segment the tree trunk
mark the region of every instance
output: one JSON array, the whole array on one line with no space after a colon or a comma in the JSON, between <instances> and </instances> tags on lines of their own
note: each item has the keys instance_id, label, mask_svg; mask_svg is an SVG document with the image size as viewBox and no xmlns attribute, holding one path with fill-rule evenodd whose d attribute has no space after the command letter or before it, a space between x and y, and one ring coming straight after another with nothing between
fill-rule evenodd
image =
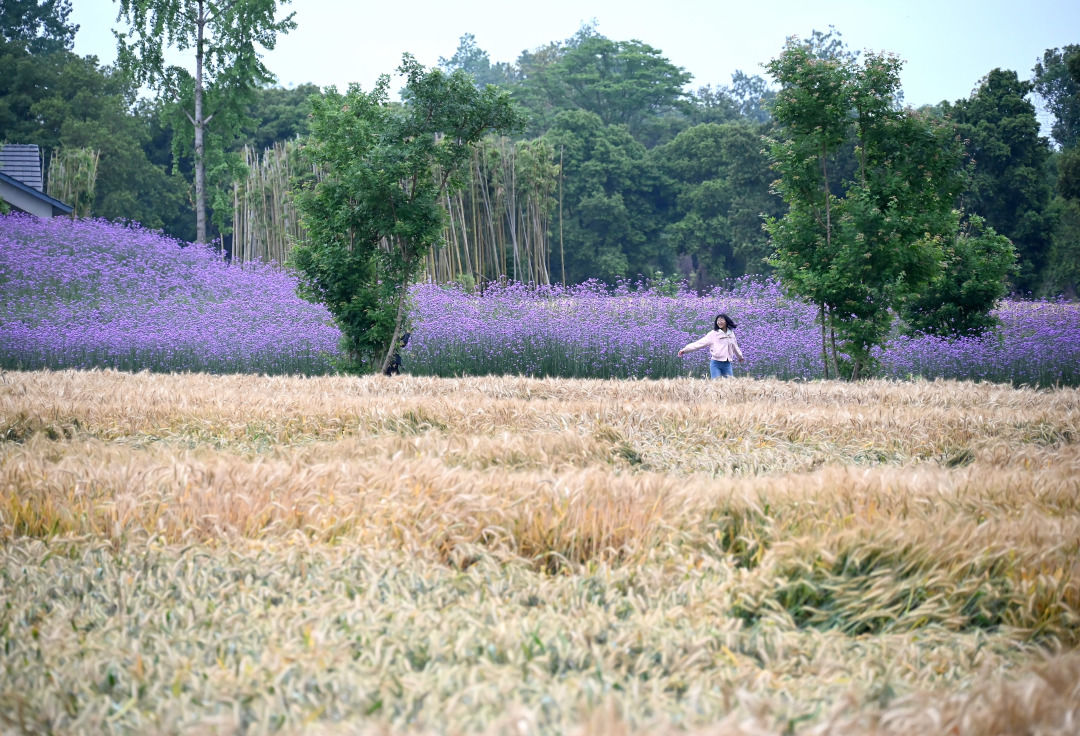
<instances>
[{"instance_id":1,"label":"tree trunk","mask_svg":"<svg viewBox=\"0 0 1080 736\"><path fill-rule=\"evenodd\" d=\"M827 335L825 309L825 305L823 301L819 306L819 318L821 326L821 337L824 378L829 380L829 360L827 348Z\"/></svg>"},{"instance_id":2,"label":"tree trunk","mask_svg":"<svg viewBox=\"0 0 1080 736\"><path fill-rule=\"evenodd\" d=\"M206 209L204 143L203 90L204 27L206 22L205 0L198 0L198 6L195 79L194 94L194 173L196 216L197 221L196 242L206 243Z\"/></svg>"},{"instance_id":3,"label":"tree trunk","mask_svg":"<svg viewBox=\"0 0 1080 736\"><path fill-rule=\"evenodd\" d=\"M832 319L830 309L829 320L829 329L832 347L832 360L833 372L837 379L841 378L838 359L838 347L836 341L836 333Z\"/></svg>"},{"instance_id":4,"label":"tree trunk","mask_svg":"<svg viewBox=\"0 0 1080 736\"><path fill-rule=\"evenodd\" d=\"M829 182L827 170L827 151L826 144L823 143L822 161L823 179L825 198L826 228L825 234L827 250L829 251L828 256L831 257L831 207Z\"/></svg>"},{"instance_id":5,"label":"tree trunk","mask_svg":"<svg viewBox=\"0 0 1080 736\"><path fill-rule=\"evenodd\" d=\"M561 282L564 287L566 286L566 277L564 251L563 232L563 147L560 145L559 181L558 202L559 224L559 238L560 254L561 276Z\"/></svg>"},{"instance_id":6,"label":"tree trunk","mask_svg":"<svg viewBox=\"0 0 1080 736\"><path fill-rule=\"evenodd\" d=\"M390 364L398 344L400 334L400 330L404 312L405 298L407 291L407 280L406 285L402 285L398 300L397 311L393 336L386 354L377 372L383 375Z\"/></svg>"}]
</instances>

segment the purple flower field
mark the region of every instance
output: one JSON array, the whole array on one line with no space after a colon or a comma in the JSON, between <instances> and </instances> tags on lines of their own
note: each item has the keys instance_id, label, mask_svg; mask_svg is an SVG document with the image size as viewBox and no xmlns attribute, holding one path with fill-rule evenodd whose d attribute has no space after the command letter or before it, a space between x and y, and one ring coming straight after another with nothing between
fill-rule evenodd
<instances>
[{"instance_id":1,"label":"purple flower field","mask_svg":"<svg viewBox=\"0 0 1080 736\"><path fill-rule=\"evenodd\" d=\"M404 357L409 372L442 375L513 373L543 376L642 378L708 375L707 349L676 358L677 349L708 332L717 313L728 313L739 325L736 332L747 361L735 365L736 375L808 380L821 377L820 334L814 306L786 297L778 283L741 280L732 289L718 289L702 297L685 291L674 294L624 284L611 293L602 284L588 283L568 288L554 287L530 288L514 283L488 288L482 297L432 284L414 287L415 312L413 334ZM982 337L950 340L929 336L908 337L898 333L878 354L882 376L900 379L940 377L1044 385L1080 385L1080 305L1074 303L1006 300L996 311L1003 327Z\"/></svg>"},{"instance_id":2,"label":"purple flower field","mask_svg":"<svg viewBox=\"0 0 1080 736\"><path fill-rule=\"evenodd\" d=\"M340 334L325 309L297 298L294 278L271 266L230 266L208 247L182 245L156 232L96 220L40 219L18 215L0 216L0 367L24 369L106 367L128 370L267 373L325 373L331 370L330 355L337 353Z\"/></svg>"},{"instance_id":3,"label":"purple flower field","mask_svg":"<svg viewBox=\"0 0 1080 736\"><path fill-rule=\"evenodd\" d=\"M13 215L0 218L0 366L10 368L112 367L133 370L319 374L331 372L340 334L325 309L297 297L294 277L272 266L230 266L208 248L182 245L151 231L98 221L42 220ZM531 287L516 283L491 285L479 296L459 288L422 284L413 287L412 337L403 355L405 372L426 375L516 374L597 378L652 378L707 375L707 350L677 358L676 350L708 331L717 312L726 312L739 324L737 334L747 360L736 366L736 375L808 380L821 376L819 334L813 306L786 297L777 283L744 281L704 296L625 283L612 290L594 281L571 287ZM1080 305L1074 303L1005 300L996 311L1003 327L983 337L953 340L896 335L879 354L883 376L901 379L942 377L1045 385L1080 385Z\"/></svg>"}]
</instances>

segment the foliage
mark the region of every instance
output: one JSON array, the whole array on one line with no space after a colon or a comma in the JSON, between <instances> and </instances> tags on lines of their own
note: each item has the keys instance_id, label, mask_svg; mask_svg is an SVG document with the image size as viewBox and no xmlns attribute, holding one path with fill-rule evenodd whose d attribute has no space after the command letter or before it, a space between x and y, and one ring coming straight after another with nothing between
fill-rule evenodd
<instances>
[{"instance_id":1,"label":"foliage","mask_svg":"<svg viewBox=\"0 0 1080 736\"><path fill-rule=\"evenodd\" d=\"M508 62L492 63L488 54L477 45L473 34L467 33L460 36L459 45L452 58L439 57L439 66L449 72L460 70L474 78L476 85L481 88L489 84L507 86L513 83L516 73Z\"/></svg>"},{"instance_id":2,"label":"foliage","mask_svg":"<svg viewBox=\"0 0 1080 736\"><path fill-rule=\"evenodd\" d=\"M1015 283L1018 290L1029 291L1037 288L1047 261L1052 223L1046 214L1051 192L1045 171L1050 151L1047 141L1040 137L1034 106L1026 98L1033 88L1031 83L1019 80L1015 72L996 69L990 72L970 98L945 106L948 117L954 122L973 161L972 179L964 196L964 209L984 217L988 225L1011 240L1016 248L1020 264Z\"/></svg>"},{"instance_id":3,"label":"foliage","mask_svg":"<svg viewBox=\"0 0 1080 736\"><path fill-rule=\"evenodd\" d=\"M738 113L744 120L755 123L764 124L771 121L771 115L769 111L776 96L776 91L769 88L767 81L758 75L747 75L741 70L737 70L732 76L732 84L728 91L729 96L734 102Z\"/></svg>"},{"instance_id":4,"label":"foliage","mask_svg":"<svg viewBox=\"0 0 1080 736\"><path fill-rule=\"evenodd\" d=\"M1059 195L1067 199L1080 200L1080 147L1075 147L1054 155L1058 168L1057 187Z\"/></svg>"},{"instance_id":5,"label":"foliage","mask_svg":"<svg viewBox=\"0 0 1080 736\"><path fill-rule=\"evenodd\" d=\"M272 148L277 144L308 135L309 129L308 121L311 111L310 98L320 92L318 86L311 84L302 84L292 88L272 87L261 87L256 90L246 115L248 125L244 130L245 144L258 152Z\"/></svg>"},{"instance_id":6,"label":"foliage","mask_svg":"<svg viewBox=\"0 0 1080 736\"><path fill-rule=\"evenodd\" d=\"M215 179L226 178L238 168L238 161L217 159L212 155L223 151L223 141L231 137L244 119L243 105L250 101L255 86L274 79L260 58L256 45L273 50L278 33L285 33L295 27L292 14L276 21L277 0L120 0L120 16L129 24L129 33L116 33L118 44L118 63L139 85L148 84L179 109L192 126L196 223L196 241L206 243L207 171ZM181 67L165 64L165 49L172 47L194 55L194 76ZM204 131L216 116L219 139L204 140ZM181 137L174 138L174 154L179 152ZM174 120L174 131L181 131L181 120ZM211 156L207 159L207 142Z\"/></svg>"},{"instance_id":7,"label":"foliage","mask_svg":"<svg viewBox=\"0 0 1080 736\"><path fill-rule=\"evenodd\" d=\"M854 379L874 370L874 349L882 343L891 324L890 309L927 284L939 268L942 241L955 233L958 218L953 206L961 185L960 153L949 128L929 118L898 107L900 61L890 56L868 55L861 65L842 57L819 58L812 43L792 41L767 67L782 86L772 111L785 136L772 145L779 191L791 209L783 218L770 218L766 225L776 247L773 263L788 288L819 305L823 363L833 362L833 370ZM854 138L858 168L853 179L841 180L829 168L830 155Z\"/></svg>"},{"instance_id":8,"label":"foliage","mask_svg":"<svg viewBox=\"0 0 1080 736\"><path fill-rule=\"evenodd\" d=\"M164 228L179 238L193 239L194 231L186 185L179 175L169 174L168 137L154 138L159 109L147 101L129 105L134 93L127 80L114 70L99 68L94 57L79 57L67 51L33 55L18 45L0 45L0 140L39 144L47 162L55 151L66 148L98 150L100 156L91 210L96 216L136 221L152 228Z\"/></svg>"},{"instance_id":9,"label":"foliage","mask_svg":"<svg viewBox=\"0 0 1080 736\"><path fill-rule=\"evenodd\" d=\"M982 218L973 215L956 236L944 244L944 256L941 269L926 287L903 302L902 314L910 330L944 336L977 334L999 323L992 311L1007 292L1006 279L1016 266L1015 251L1010 241L987 226Z\"/></svg>"},{"instance_id":10,"label":"foliage","mask_svg":"<svg viewBox=\"0 0 1080 736\"><path fill-rule=\"evenodd\" d=\"M762 272L768 269L765 259L770 253L768 239L762 227L762 216L780 216L782 202L770 190L772 180L762 138L754 127L745 123L701 124L684 130L671 142L651 150L649 155L674 191L674 204L663 237L666 245L682 257L689 259L690 285L700 290L714 284L721 278Z\"/></svg>"},{"instance_id":11,"label":"foliage","mask_svg":"<svg viewBox=\"0 0 1080 736\"><path fill-rule=\"evenodd\" d=\"M1051 293L1062 294L1071 299L1076 299L1080 292L1080 198L1055 197L1051 202L1050 213L1055 224L1048 261L1046 288Z\"/></svg>"},{"instance_id":12,"label":"foliage","mask_svg":"<svg viewBox=\"0 0 1080 736\"><path fill-rule=\"evenodd\" d=\"M559 54L555 61L538 68L535 76L525 77L529 92L523 100L537 120L553 124L560 110L581 110L596 114L605 125L625 125L631 134L639 139L645 130L647 120L677 107L683 99L683 88L690 79L689 74L669 61L656 49L639 41L617 42L596 34L589 34L581 37Z\"/></svg>"},{"instance_id":13,"label":"foliage","mask_svg":"<svg viewBox=\"0 0 1080 736\"><path fill-rule=\"evenodd\" d=\"M62 51L70 51L79 27L67 21L71 11L71 0L5 0L0 6L0 43L17 45L30 54L37 56Z\"/></svg>"},{"instance_id":14,"label":"foliage","mask_svg":"<svg viewBox=\"0 0 1080 736\"><path fill-rule=\"evenodd\" d=\"M710 85L706 85L688 94L687 116L691 125L695 125L708 123L719 124L731 123L739 120L738 103L732 99L727 88L723 87L714 88Z\"/></svg>"},{"instance_id":15,"label":"foliage","mask_svg":"<svg viewBox=\"0 0 1080 736\"><path fill-rule=\"evenodd\" d=\"M54 150L50 161L46 190L50 196L72 206L72 217L90 217L96 182L100 153L92 149L78 149L65 148Z\"/></svg>"},{"instance_id":16,"label":"foliage","mask_svg":"<svg viewBox=\"0 0 1080 736\"><path fill-rule=\"evenodd\" d=\"M1070 44L1063 47L1045 50L1042 60L1036 62L1033 72L1033 88L1046 102L1048 108L1055 118L1051 128L1051 135L1062 149L1074 148L1080 140L1080 45Z\"/></svg>"},{"instance_id":17,"label":"foliage","mask_svg":"<svg viewBox=\"0 0 1080 736\"><path fill-rule=\"evenodd\" d=\"M479 91L464 72L427 71L407 53L398 71L407 77L402 107L387 103L388 76L382 76L373 91L366 94L355 84L343 95L332 89L313 102L312 135L305 149L311 163L325 173L318 181L309 181L296 200L309 238L293 250L292 260L302 277L304 295L327 306L342 331L347 357L346 370L361 372L381 371L388 364L402 326L407 288L431 247L441 238L444 222L440 201L446 192L459 187L472 145L490 131L506 132L522 122L507 93L491 86Z\"/></svg>"},{"instance_id":18,"label":"foliage","mask_svg":"<svg viewBox=\"0 0 1080 736\"><path fill-rule=\"evenodd\" d=\"M655 164L647 155L645 147L633 138L626 126L605 124L597 114L583 110L569 110L558 114L552 127L544 137L561 156L564 175L563 198L564 247L568 283L576 283L591 277L613 282L619 279L652 273L657 270L674 271L672 255L660 242L661 211L659 198L661 183Z\"/></svg>"}]
</instances>

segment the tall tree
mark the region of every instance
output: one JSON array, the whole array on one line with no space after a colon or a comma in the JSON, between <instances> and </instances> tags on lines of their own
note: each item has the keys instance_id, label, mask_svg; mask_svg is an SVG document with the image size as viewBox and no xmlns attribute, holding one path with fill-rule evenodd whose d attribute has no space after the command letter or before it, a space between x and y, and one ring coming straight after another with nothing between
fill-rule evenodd
<instances>
[{"instance_id":1,"label":"tall tree","mask_svg":"<svg viewBox=\"0 0 1080 736\"><path fill-rule=\"evenodd\" d=\"M559 114L545 138L562 159L564 176L562 200L567 277L572 283L595 277L608 281L673 270L673 253L663 246L659 237L662 224L657 200L660 195L660 177L644 146L633 138L624 125L606 125L596 114L582 110L568 110Z\"/></svg>"},{"instance_id":2,"label":"tall tree","mask_svg":"<svg viewBox=\"0 0 1080 736\"><path fill-rule=\"evenodd\" d=\"M125 77L114 69L98 67L95 57L80 57L65 50L31 56L21 44L0 44L0 140L38 144L47 164L54 152L64 148L91 148L101 153L91 212L94 216L138 221L149 227L160 228L187 241L195 236L186 184L178 175L170 174L169 156L155 160L150 154L156 144L168 147L168 135L158 142L152 140L159 116L157 107L146 100L130 105L134 92Z\"/></svg>"},{"instance_id":3,"label":"tall tree","mask_svg":"<svg viewBox=\"0 0 1080 736\"><path fill-rule=\"evenodd\" d=\"M1005 236L998 234L978 215L971 215L954 237L943 241L944 255L941 268L927 286L904 300L900 310L909 333L922 332L949 337L979 334L998 323L991 311L1008 290L1007 279L1016 269L1016 254L1012 244Z\"/></svg>"},{"instance_id":4,"label":"tall tree","mask_svg":"<svg viewBox=\"0 0 1080 736\"><path fill-rule=\"evenodd\" d=\"M776 186L790 208L783 218L770 218L766 225L776 249L773 261L781 278L790 289L818 304L822 331L822 348L824 368L853 379L873 370L873 349L883 341L892 320L890 310L927 285L941 266L943 241L956 233L959 218L953 207L962 186L961 150L950 127L898 106L900 61L888 55L868 55L860 65L838 53L822 59L811 43L791 41L767 67L781 87L772 112L784 136L773 145L773 155L780 178ZM857 167L850 179L840 179L829 166L830 157L854 139Z\"/></svg>"},{"instance_id":5,"label":"tall tree","mask_svg":"<svg viewBox=\"0 0 1080 736\"><path fill-rule=\"evenodd\" d=\"M533 137L539 136L549 129L555 117L562 109L551 96L548 89L549 81L554 66L565 54L579 46L588 39L599 36L594 22L590 24L583 24L573 36L562 41L555 41L534 49L522 51L516 62L514 76L515 83L511 87L514 100L528 112L526 135Z\"/></svg>"},{"instance_id":6,"label":"tall tree","mask_svg":"<svg viewBox=\"0 0 1080 736\"><path fill-rule=\"evenodd\" d=\"M1080 140L1080 45L1071 44L1061 48L1049 49L1045 51L1042 59L1036 62L1033 72L1034 89L1045 101L1055 120L1051 128L1051 135L1062 149L1074 148Z\"/></svg>"},{"instance_id":7,"label":"tall tree","mask_svg":"<svg viewBox=\"0 0 1080 736\"><path fill-rule=\"evenodd\" d=\"M290 89L279 87L263 87L257 90L253 101L247 109L246 117L249 122L244 128L242 136L257 152L271 147L276 143L306 135L308 131L308 121L311 111L311 97L320 93L319 86L312 84L302 84Z\"/></svg>"},{"instance_id":8,"label":"tall tree","mask_svg":"<svg viewBox=\"0 0 1080 736\"><path fill-rule=\"evenodd\" d=\"M769 109L776 96L776 92L768 87L767 81L757 75L750 76L737 69L732 76L732 84L728 90L728 94L734 102L739 113L746 121L763 124L771 120Z\"/></svg>"},{"instance_id":9,"label":"tall tree","mask_svg":"<svg viewBox=\"0 0 1080 736\"><path fill-rule=\"evenodd\" d=\"M691 92L688 96L687 116L691 126L702 124L720 124L736 122L740 117L739 103L731 97L729 88L721 86L715 88L710 84Z\"/></svg>"},{"instance_id":10,"label":"tall tree","mask_svg":"<svg viewBox=\"0 0 1080 736\"><path fill-rule=\"evenodd\" d=\"M24 46L27 52L33 55L39 55L58 51L71 50L75 34L80 26L71 24L68 20L71 10L71 0L5 0L0 5L0 41Z\"/></svg>"},{"instance_id":11,"label":"tall tree","mask_svg":"<svg viewBox=\"0 0 1080 736\"><path fill-rule=\"evenodd\" d=\"M636 138L642 133L649 118L677 108L685 96L683 89L690 79L689 74L669 61L656 49L639 41L616 42L599 35L588 35L560 54L554 62L543 67L532 77L526 77L521 86L531 87L553 111L579 109L594 113L606 125L623 124Z\"/></svg>"},{"instance_id":12,"label":"tall tree","mask_svg":"<svg viewBox=\"0 0 1080 736\"><path fill-rule=\"evenodd\" d=\"M1015 71L996 69L988 74L970 98L946 106L947 115L954 121L973 161L973 176L964 201L965 209L984 217L987 224L1013 242L1020 260L1016 286L1023 290L1035 290L1038 286L1047 260L1052 224L1047 212L1052 189L1045 173L1050 150L1048 142L1040 136L1034 106L1027 98L1034 87L1031 83L1019 80Z\"/></svg>"},{"instance_id":13,"label":"tall tree","mask_svg":"<svg viewBox=\"0 0 1080 736\"><path fill-rule=\"evenodd\" d=\"M482 87L488 84L507 86L514 80L514 71L510 64L503 62L492 63L487 52L480 48L476 43L474 34L467 33L460 37L458 48L451 58L439 57L439 67L451 72L460 70L473 77L477 86Z\"/></svg>"},{"instance_id":14,"label":"tall tree","mask_svg":"<svg viewBox=\"0 0 1080 736\"><path fill-rule=\"evenodd\" d=\"M1080 88L1080 46L1071 45L1060 51L1056 49L1048 51L1044 54L1045 69L1036 66L1036 89L1044 98L1053 100L1051 106L1056 118L1053 133L1062 150L1053 154L1052 163L1057 169L1057 193L1050 204L1050 213L1054 228L1047 266L1047 278L1044 284L1045 291L1062 293L1074 299L1080 291L1080 144Z\"/></svg>"},{"instance_id":15,"label":"tall tree","mask_svg":"<svg viewBox=\"0 0 1080 736\"><path fill-rule=\"evenodd\" d=\"M1058 196L1051 202L1051 211L1055 223L1055 227L1049 256L1045 288L1046 292L1062 294L1075 300L1080 292L1080 198Z\"/></svg>"},{"instance_id":16,"label":"tall tree","mask_svg":"<svg viewBox=\"0 0 1080 736\"><path fill-rule=\"evenodd\" d=\"M715 285L721 278L768 270L765 261L770 252L768 238L762 227L764 216L780 216L782 201L770 191L773 176L758 127L743 123L697 125L682 132L671 142L651 150L649 154L675 191L673 219L664 232L664 241L689 263L688 274L695 289Z\"/></svg>"},{"instance_id":17,"label":"tall tree","mask_svg":"<svg viewBox=\"0 0 1080 736\"><path fill-rule=\"evenodd\" d=\"M278 0L119 0L121 17L129 24L129 33L117 33L119 65L132 74L138 84L147 84L172 101L185 103L184 115L193 127L196 238L198 242L207 242L206 216L207 208L205 131L216 115L228 120L234 128L243 117L243 106L250 101L254 87L272 81L273 77L261 60L258 48L273 49L278 35L295 28L292 12L281 20L276 19ZM165 48L192 52L194 65L194 77L181 67L165 65ZM283 6L290 0L281 0Z\"/></svg>"},{"instance_id":18,"label":"tall tree","mask_svg":"<svg viewBox=\"0 0 1080 736\"><path fill-rule=\"evenodd\" d=\"M308 181L296 200L310 237L294 249L291 260L301 275L302 294L326 305L341 329L348 363L343 367L352 372L383 371L390 362L405 316L407 287L431 247L440 240L444 225L443 196L461 184L463 166L468 162L472 145L490 131L507 132L522 124L507 92L490 85L479 91L465 72L427 71L407 53L398 71L407 77L403 107L388 103L389 76L384 75L369 94L353 84L344 96L333 89L313 101L312 132L305 149L310 161L326 173L319 179Z\"/></svg>"}]
</instances>

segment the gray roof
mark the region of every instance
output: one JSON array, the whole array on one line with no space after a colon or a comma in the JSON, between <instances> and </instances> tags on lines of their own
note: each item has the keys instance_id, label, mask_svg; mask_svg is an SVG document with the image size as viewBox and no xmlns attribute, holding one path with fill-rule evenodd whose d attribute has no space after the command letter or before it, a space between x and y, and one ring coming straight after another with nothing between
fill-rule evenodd
<instances>
[{"instance_id":1,"label":"gray roof","mask_svg":"<svg viewBox=\"0 0 1080 736\"><path fill-rule=\"evenodd\" d=\"M26 185L35 189L39 192L43 191L41 156L38 144L6 144L0 148L0 172Z\"/></svg>"},{"instance_id":2,"label":"gray roof","mask_svg":"<svg viewBox=\"0 0 1080 736\"><path fill-rule=\"evenodd\" d=\"M47 217L71 214L73 207L47 195L0 171L0 198L15 206L19 210Z\"/></svg>"}]
</instances>

